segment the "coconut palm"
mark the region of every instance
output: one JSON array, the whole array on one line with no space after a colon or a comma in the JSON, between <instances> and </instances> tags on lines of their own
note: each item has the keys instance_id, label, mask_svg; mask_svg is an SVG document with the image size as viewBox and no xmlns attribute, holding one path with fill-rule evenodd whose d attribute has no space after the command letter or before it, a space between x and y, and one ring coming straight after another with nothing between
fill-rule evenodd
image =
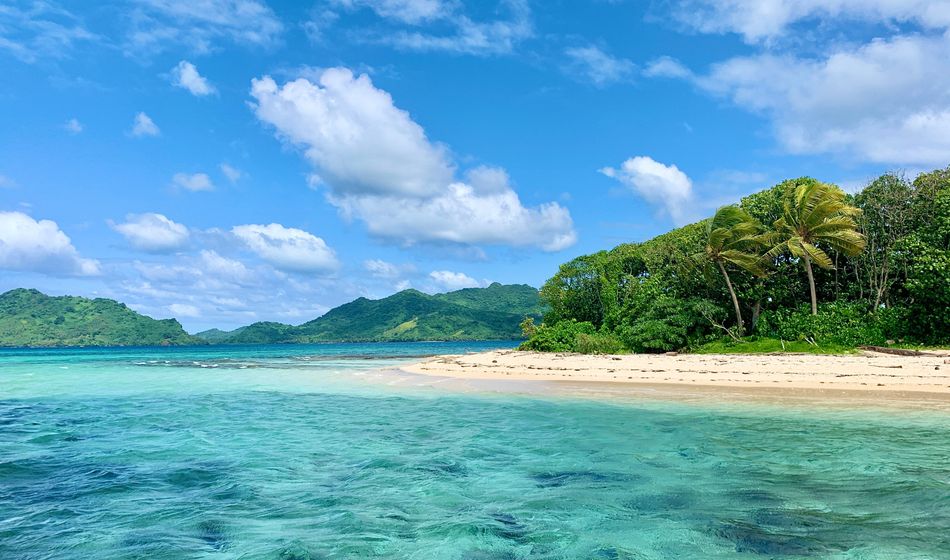
<instances>
[{"instance_id":1,"label":"coconut palm","mask_svg":"<svg viewBox=\"0 0 950 560\"><path fill-rule=\"evenodd\" d=\"M694 261L714 264L724 278L734 306L739 334L741 336L744 330L744 323L738 299L726 266L732 265L757 275L762 274L761 257L755 251L761 240L761 225L753 218L738 206L726 206L719 209L707 223L706 232L706 243L703 252L693 256Z\"/></svg>"},{"instance_id":2,"label":"coconut palm","mask_svg":"<svg viewBox=\"0 0 950 560\"><path fill-rule=\"evenodd\" d=\"M834 269L833 261L821 246L829 247L849 256L855 256L863 251L866 245L866 238L859 232L855 218L860 214L860 210L849 204L843 191L835 186L818 182L811 182L798 185L784 203L784 215L774 223L774 231L763 237L772 247L766 254L766 258L773 258L787 251L794 257L801 259L806 270L809 282L812 314L817 316L817 298L812 263L824 269Z\"/></svg>"}]
</instances>

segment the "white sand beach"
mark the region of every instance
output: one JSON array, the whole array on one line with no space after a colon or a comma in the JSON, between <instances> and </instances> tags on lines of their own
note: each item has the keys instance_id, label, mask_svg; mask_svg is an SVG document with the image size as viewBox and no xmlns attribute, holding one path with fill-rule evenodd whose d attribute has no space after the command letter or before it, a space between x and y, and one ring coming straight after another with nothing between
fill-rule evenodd
<instances>
[{"instance_id":1,"label":"white sand beach","mask_svg":"<svg viewBox=\"0 0 950 560\"><path fill-rule=\"evenodd\" d=\"M752 389L761 388L794 390L798 392L855 391L893 396L902 393L950 396L950 353L940 352L919 356L900 356L871 352L852 355L816 355L794 354L728 355L679 354L673 355L579 355L502 350L472 354L439 356L401 367L405 371L414 374L473 380L503 380L581 382Z\"/></svg>"}]
</instances>

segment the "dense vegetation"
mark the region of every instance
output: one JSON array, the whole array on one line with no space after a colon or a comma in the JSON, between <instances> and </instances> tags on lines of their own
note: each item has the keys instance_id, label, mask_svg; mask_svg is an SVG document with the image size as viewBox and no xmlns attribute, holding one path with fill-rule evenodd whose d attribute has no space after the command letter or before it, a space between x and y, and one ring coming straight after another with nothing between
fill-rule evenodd
<instances>
[{"instance_id":1,"label":"dense vegetation","mask_svg":"<svg viewBox=\"0 0 950 560\"><path fill-rule=\"evenodd\" d=\"M16 289L0 295L0 346L13 347L102 346L139 346L200 344L204 342L186 333L175 319L157 320L144 316L113 300L107 299L90 299L69 296L51 297L36 290Z\"/></svg>"},{"instance_id":2,"label":"dense vegetation","mask_svg":"<svg viewBox=\"0 0 950 560\"><path fill-rule=\"evenodd\" d=\"M864 344L879 345L890 343L941 345L950 343L950 172L949 168L919 175L912 182L897 174L884 174L855 195L847 195L838 188L807 177L789 180L742 199L738 205L722 208L712 217L640 243L626 244L567 262L541 289L542 300L549 308L540 326L525 321L526 348L549 351L610 352L654 352L740 348L845 349Z\"/></svg>"},{"instance_id":3,"label":"dense vegetation","mask_svg":"<svg viewBox=\"0 0 950 560\"><path fill-rule=\"evenodd\" d=\"M211 343L243 344L264 343L300 343L346 341L476 340L512 339L521 337L519 323L525 317L540 317L541 309L538 290L526 285L503 285L495 283L486 288L470 288L442 294L430 295L410 289L379 300L361 298L331 310L321 317L298 326L269 322L260 322L226 333L216 330L197 334Z\"/></svg>"}]
</instances>

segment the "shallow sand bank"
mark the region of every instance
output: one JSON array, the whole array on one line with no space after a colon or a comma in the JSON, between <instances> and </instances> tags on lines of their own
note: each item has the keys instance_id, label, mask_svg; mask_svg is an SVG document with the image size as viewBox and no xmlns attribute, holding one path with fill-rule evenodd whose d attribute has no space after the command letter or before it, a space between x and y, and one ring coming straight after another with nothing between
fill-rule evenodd
<instances>
[{"instance_id":1,"label":"shallow sand bank","mask_svg":"<svg viewBox=\"0 0 950 560\"><path fill-rule=\"evenodd\" d=\"M650 385L737 388L746 389L789 390L797 392L825 392L856 391L892 396L902 393L925 393L950 396L950 355L914 356L910 357L871 353L841 356L787 354L769 355L704 355L696 354L599 356L526 352L510 350L503 350L475 354L439 356L401 367L405 371L415 374L474 380L532 380L570 382L599 382Z\"/></svg>"}]
</instances>

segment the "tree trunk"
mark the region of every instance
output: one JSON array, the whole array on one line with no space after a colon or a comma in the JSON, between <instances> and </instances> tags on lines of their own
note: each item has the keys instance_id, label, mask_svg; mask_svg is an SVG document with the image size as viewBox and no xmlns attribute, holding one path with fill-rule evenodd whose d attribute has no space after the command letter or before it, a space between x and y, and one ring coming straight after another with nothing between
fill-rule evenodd
<instances>
[{"instance_id":1,"label":"tree trunk","mask_svg":"<svg viewBox=\"0 0 950 560\"><path fill-rule=\"evenodd\" d=\"M757 325L761 314L762 302L761 298L756 301L756 302L753 308L753 312L752 316L751 325L752 332L756 332Z\"/></svg>"},{"instance_id":2,"label":"tree trunk","mask_svg":"<svg viewBox=\"0 0 950 560\"><path fill-rule=\"evenodd\" d=\"M722 262L721 261L717 261L718 266L724 277L733 302L736 315L739 336L743 336L744 332L744 326L739 303L728 274Z\"/></svg>"},{"instance_id":3,"label":"tree trunk","mask_svg":"<svg viewBox=\"0 0 950 560\"><path fill-rule=\"evenodd\" d=\"M809 282L812 314L817 316L817 299L815 283L811 263L807 254L803 256Z\"/></svg>"}]
</instances>

